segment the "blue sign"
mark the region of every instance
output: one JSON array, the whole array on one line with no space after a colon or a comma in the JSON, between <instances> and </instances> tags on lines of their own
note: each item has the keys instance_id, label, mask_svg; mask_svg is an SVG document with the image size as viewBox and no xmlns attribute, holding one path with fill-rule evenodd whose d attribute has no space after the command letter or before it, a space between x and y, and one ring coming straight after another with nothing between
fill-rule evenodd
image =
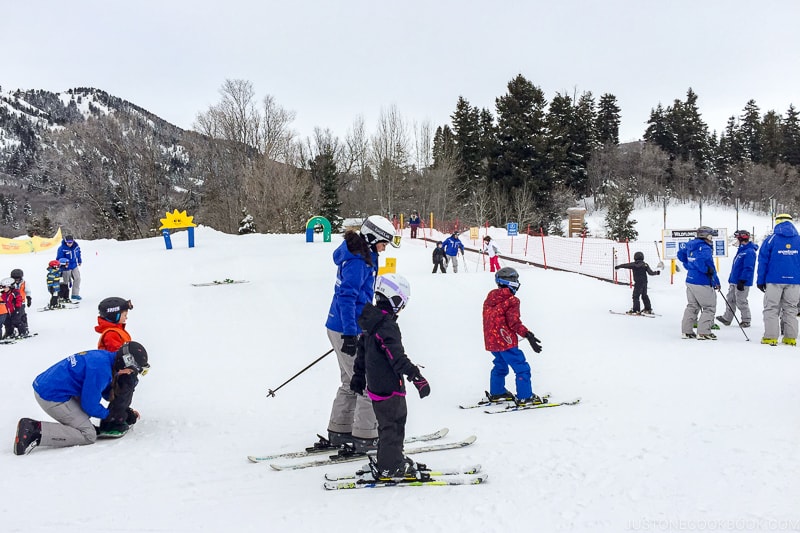
<instances>
[{"instance_id":1,"label":"blue sign","mask_svg":"<svg viewBox=\"0 0 800 533\"><path fill-rule=\"evenodd\" d=\"M508 223L507 224L507 236L511 236L511 237L519 235L518 234L518 223L514 222L510 222Z\"/></svg>"}]
</instances>

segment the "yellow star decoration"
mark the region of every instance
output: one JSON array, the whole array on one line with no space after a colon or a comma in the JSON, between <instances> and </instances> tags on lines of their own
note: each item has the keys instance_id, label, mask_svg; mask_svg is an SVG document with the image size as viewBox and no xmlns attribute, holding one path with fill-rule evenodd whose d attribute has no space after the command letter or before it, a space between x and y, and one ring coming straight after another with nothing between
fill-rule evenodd
<instances>
[{"instance_id":1,"label":"yellow star decoration","mask_svg":"<svg viewBox=\"0 0 800 533\"><path fill-rule=\"evenodd\" d=\"M165 218L160 219L162 226L158 229L173 229L191 227L197 227L193 222L193 216L188 216L185 210L180 212L176 208L172 213L166 212Z\"/></svg>"}]
</instances>

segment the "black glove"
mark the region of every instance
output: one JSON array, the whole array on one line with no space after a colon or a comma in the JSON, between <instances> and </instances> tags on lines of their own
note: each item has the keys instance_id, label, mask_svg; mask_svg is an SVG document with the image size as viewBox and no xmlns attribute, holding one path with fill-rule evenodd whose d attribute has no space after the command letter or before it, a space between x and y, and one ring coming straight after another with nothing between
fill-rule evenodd
<instances>
[{"instance_id":1,"label":"black glove","mask_svg":"<svg viewBox=\"0 0 800 533\"><path fill-rule=\"evenodd\" d=\"M659 271L658 269L656 272L655 270L655 275L660 275L661 273L660 269Z\"/></svg>"},{"instance_id":2,"label":"black glove","mask_svg":"<svg viewBox=\"0 0 800 533\"><path fill-rule=\"evenodd\" d=\"M28 307L30 307L32 303L32 298L30 296L26 296L26 302Z\"/></svg>"},{"instance_id":3,"label":"black glove","mask_svg":"<svg viewBox=\"0 0 800 533\"><path fill-rule=\"evenodd\" d=\"M129 407L128 407L126 411L126 419L125 421L129 426L134 424L138 421L139 417L139 413L135 410Z\"/></svg>"},{"instance_id":4,"label":"black glove","mask_svg":"<svg viewBox=\"0 0 800 533\"><path fill-rule=\"evenodd\" d=\"M417 389L419 394L419 398L426 398L430 393L430 387L428 381L423 377L419 373L417 375L409 379Z\"/></svg>"},{"instance_id":5,"label":"black glove","mask_svg":"<svg viewBox=\"0 0 800 533\"><path fill-rule=\"evenodd\" d=\"M351 356L355 356L356 352L357 342L357 336L349 335L341 335L342 341L343 341L341 351L345 354Z\"/></svg>"},{"instance_id":6,"label":"black glove","mask_svg":"<svg viewBox=\"0 0 800 533\"><path fill-rule=\"evenodd\" d=\"M766 284L758 284L757 287L761 292L765 292L766 288Z\"/></svg>"},{"instance_id":7,"label":"black glove","mask_svg":"<svg viewBox=\"0 0 800 533\"><path fill-rule=\"evenodd\" d=\"M526 334L526 338L530 344L535 353L539 353L543 350L540 343L541 341L530 331Z\"/></svg>"},{"instance_id":8,"label":"black glove","mask_svg":"<svg viewBox=\"0 0 800 533\"><path fill-rule=\"evenodd\" d=\"M738 291L742 291L744 290L745 282L744 280L739 280L736 286L736 287Z\"/></svg>"},{"instance_id":9,"label":"black glove","mask_svg":"<svg viewBox=\"0 0 800 533\"><path fill-rule=\"evenodd\" d=\"M618 266L615 266L614 269L617 270L621 267Z\"/></svg>"},{"instance_id":10,"label":"black glove","mask_svg":"<svg viewBox=\"0 0 800 533\"><path fill-rule=\"evenodd\" d=\"M350 381L350 390L359 395L363 394L366 387L366 380L365 375L361 374L354 374Z\"/></svg>"}]
</instances>

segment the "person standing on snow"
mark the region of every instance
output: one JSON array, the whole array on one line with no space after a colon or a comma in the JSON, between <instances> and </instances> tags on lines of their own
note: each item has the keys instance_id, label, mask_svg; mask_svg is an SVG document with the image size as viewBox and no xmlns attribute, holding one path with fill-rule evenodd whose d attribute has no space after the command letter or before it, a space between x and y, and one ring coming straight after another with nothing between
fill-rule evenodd
<instances>
[{"instance_id":1,"label":"person standing on snow","mask_svg":"<svg viewBox=\"0 0 800 533\"><path fill-rule=\"evenodd\" d=\"M432 253L432 260L434 265L432 273L436 273L438 268L441 273L446 273L445 259L445 255L442 242L438 241Z\"/></svg>"},{"instance_id":2,"label":"person standing on snow","mask_svg":"<svg viewBox=\"0 0 800 533\"><path fill-rule=\"evenodd\" d=\"M482 252L487 254L489 257L490 268L490 272L495 272L501 269L499 262L498 251L496 246L491 242L492 238L488 235L486 235L483 240L483 248Z\"/></svg>"},{"instance_id":3,"label":"person standing on snow","mask_svg":"<svg viewBox=\"0 0 800 533\"><path fill-rule=\"evenodd\" d=\"M763 314L764 332L761 343L769 345L777 345L782 326L783 336L782 343L795 346L798 332L797 308L800 295L800 238L789 214L778 214L776 218L773 233L762 242L758 255L757 286L764 294Z\"/></svg>"},{"instance_id":4,"label":"person standing on snow","mask_svg":"<svg viewBox=\"0 0 800 533\"><path fill-rule=\"evenodd\" d=\"M421 220L417 212L413 212L409 217L410 234L410 238L415 239L417 238L418 227L419 228L421 224Z\"/></svg>"},{"instance_id":5,"label":"person standing on snow","mask_svg":"<svg viewBox=\"0 0 800 533\"><path fill-rule=\"evenodd\" d=\"M682 338L687 339L710 340L717 340L716 335L710 331L714 322L716 307L716 291L721 287L714 264L712 246L714 230L707 226L702 226L697 229L696 238L688 242L678 251L677 256L687 270L686 283L687 305L681 322ZM697 333L694 333L693 328L697 323Z\"/></svg>"},{"instance_id":6,"label":"person standing on snow","mask_svg":"<svg viewBox=\"0 0 800 533\"><path fill-rule=\"evenodd\" d=\"M34 397L44 411L57 422L43 422L28 418L19 419L13 450L15 455L25 455L37 446L62 447L93 444L97 439L97 431L90 418L106 419L109 410L101 404L101 399L113 400L113 384L120 376L128 374L146 374L149 368L147 352L141 344L132 341L116 352L101 350L92 350L76 353L57 363L36 377L33 383Z\"/></svg>"},{"instance_id":7,"label":"person standing on snow","mask_svg":"<svg viewBox=\"0 0 800 533\"><path fill-rule=\"evenodd\" d=\"M445 264L448 265L452 260L454 273L458 273L458 257L459 251L463 259L464 253L464 247L456 232L455 232L443 242L443 246L445 253Z\"/></svg>"},{"instance_id":8,"label":"person standing on snow","mask_svg":"<svg viewBox=\"0 0 800 533\"><path fill-rule=\"evenodd\" d=\"M632 309L626 313L630 314L639 314L640 312L646 314L653 314L651 302L647 293L648 275L660 275L660 271L653 271L644 260L644 254L640 251L634 252L634 262L621 264L614 267L617 270L622 268L632 270L634 281L634 285L632 298L633 302ZM640 297L645 309L642 310L640 306Z\"/></svg>"},{"instance_id":9,"label":"person standing on snow","mask_svg":"<svg viewBox=\"0 0 800 533\"><path fill-rule=\"evenodd\" d=\"M377 278L375 293L375 305L367 302L358 321L363 333L360 339L354 366L354 374L350 382L350 389L358 395L366 394L371 400L378 424L379 437L376 460L370 459L370 468L375 480L415 477L418 468L412 459L405 456L403 447L407 414L406 393L403 376L417 388L420 398L426 398L430 393L430 387L427 381L421 374L418 367L411 362L404 351L400 330L397 324L398 315L407 304L410 297L410 285L404 277L396 274L386 274Z\"/></svg>"},{"instance_id":10,"label":"person standing on snow","mask_svg":"<svg viewBox=\"0 0 800 533\"><path fill-rule=\"evenodd\" d=\"M340 372L340 383L333 403L328 426L328 438L317 444L322 447L352 445L356 452L363 453L377 448L378 434L377 423L371 402L368 397L355 394L350 387L358 337L362 333L357 321L365 305L372 302L378 269L379 253L383 252L388 244L399 247L393 224L383 216L374 215L367 218L362 225L359 233L350 230L345 233L343 242L333 253L333 260L337 267L336 282L332 301L326 322L327 334L338 360Z\"/></svg>"},{"instance_id":11,"label":"person standing on snow","mask_svg":"<svg viewBox=\"0 0 800 533\"><path fill-rule=\"evenodd\" d=\"M520 286L518 271L509 267L504 267L495 274L496 289L489 292L483 304L483 331L486 350L491 352L494 357L490 378L489 400L494 402L506 400L513 400L519 405L547 403L532 391L530 366L527 362L524 354L518 347L518 336L526 337L535 353L540 353L542 349L539 339L528 329L523 324L520 317L520 301L515 295ZM509 366L515 372L516 397L505 388L505 379L509 372Z\"/></svg>"},{"instance_id":12,"label":"person standing on snow","mask_svg":"<svg viewBox=\"0 0 800 533\"><path fill-rule=\"evenodd\" d=\"M732 263L731 270L728 280L729 288L726 299L727 303L724 314L716 317L717 321L729 327L734 317L734 307L739 309L741 317L740 326L744 328L749 327L751 322L751 313L748 300L750 287L753 283L758 245L752 242L750 233L745 230L737 230L734 234L738 243L738 249Z\"/></svg>"},{"instance_id":13,"label":"person standing on snow","mask_svg":"<svg viewBox=\"0 0 800 533\"><path fill-rule=\"evenodd\" d=\"M62 283L72 287L72 300L81 300L80 291L81 277L79 268L82 264L82 260L80 247L73 237L74 236L67 234L58 249L56 258L57 260L66 259L68 262L67 267L63 273Z\"/></svg>"}]
</instances>

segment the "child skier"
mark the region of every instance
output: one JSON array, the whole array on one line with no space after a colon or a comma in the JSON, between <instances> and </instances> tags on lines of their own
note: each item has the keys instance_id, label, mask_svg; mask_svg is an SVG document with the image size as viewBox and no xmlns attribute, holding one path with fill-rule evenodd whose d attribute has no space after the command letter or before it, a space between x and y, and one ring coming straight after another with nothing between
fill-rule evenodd
<instances>
[{"instance_id":1,"label":"child skier","mask_svg":"<svg viewBox=\"0 0 800 533\"><path fill-rule=\"evenodd\" d=\"M113 397L108 406L108 416L100 422L98 435L102 437L118 437L123 435L128 431L129 427L138 421L139 413L130 408L134 391L138 383L138 376L134 374L125 374L118 377L114 384ZM128 311L133 309L132 301L119 297L110 297L101 301L98 307L99 314L95 331L100 333L97 349L116 352L124 345L132 340L131 336L126 330Z\"/></svg>"},{"instance_id":2,"label":"child skier","mask_svg":"<svg viewBox=\"0 0 800 533\"><path fill-rule=\"evenodd\" d=\"M519 405L547 403L532 392L530 366L526 361L524 353L518 348L518 335L527 339L535 353L540 353L542 349L539 339L522 324L520 317L520 301L515 295L520 285L518 271L506 266L495 273L497 288L490 291L483 305L483 325L485 348L493 354L494 358L490 381L489 401L513 400ZM509 372L509 365L516 375L516 397L505 388L505 379Z\"/></svg>"},{"instance_id":3,"label":"child skier","mask_svg":"<svg viewBox=\"0 0 800 533\"><path fill-rule=\"evenodd\" d=\"M501 269L499 262L499 259L497 255L498 251L497 247L491 243L491 236L487 235L483 239L484 243L483 252L484 253L488 254L489 258L490 268L490 272L495 272Z\"/></svg>"},{"instance_id":4,"label":"child skier","mask_svg":"<svg viewBox=\"0 0 800 533\"><path fill-rule=\"evenodd\" d=\"M53 309L59 307L58 298L58 294L62 276L61 266L58 260L51 260L48 264L46 279L47 288L50 295L50 299L48 308Z\"/></svg>"},{"instance_id":5,"label":"child skier","mask_svg":"<svg viewBox=\"0 0 800 533\"><path fill-rule=\"evenodd\" d=\"M629 314L652 314L653 312L650 299L647 293L648 275L660 275L660 270L653 271L644 260L644 255L640 250L634 253L634 262L622 264L615 266L615 270L622 268L629 269L633 271L634 285L632 298L633 302L632 309L627 312ZM640 296L645 308L642 310L640 306Z\"/></svg>"},{"instance_id":6,"label":"child skier","mask_svg":"<svg viewBox=\"0 0 800 533\"><path fill-rule=\"evenodd\" d=\"M446 268L444 263L445 259L445 253L443 248L443 244L440 240L436 243L436 247L433 251L432 256L432 260L434 265L432 273L437 273L437 268L440 269L441 273L446 273Z\"/></svg>"},{"instance_id":7,"label":"child skier","mask_svg":"<svg viewBox=\"0 0 800 533\"><path fill-rule=\"evenodd\" d=\"M409 458L404 456L403 447L407 409L403 375L417 388L420 398L424 398L430 394L430 386L418 369L406 356L397 322L397 315L406 305L410 296L410 285L404 277L394 274L385 274L376 279L375 304L366 303L358 322L363 331L354 364L354 374L350 383L351 390L358 394L367 394L371 400L378 424L379 437L376 462L370 459L370 468L376 480L416 477L418 466Z\"/></svg>"},{"instance_id":8,"label":"child skier","mask_svg":"<svg viewBox=\"0 0 800 533\"><path fill-rule=\"evenodd\" d=\"M79 303L70 300L70 288L69 281L65 277L65 272L69 271L69 260L64 258L59 260L59 263L62 277L59 284L58 291L58 301L61 303Z\"/></svg>"},{"instance_id":9,"label":"child skier","mask_svg":"<svg viewBox=\"0 0 800 533\"><path fill-rule=\"evenodd\" d=\"M0 281L0 298L7 308L8 314L5 325L5 333L4 338L14 337L14 331L16 328L18 336L23 337L28 335L28 330L22 320L22 313L23 300L21 295L16 287L16 281L12 278L6 278Z\"/></svg>"},{"instance_id":10,"label":"child skier","mask_svg":"<svg viewBox=\"0 0 800 533\"><path fill-rule=\"evenodd\" d=\"M19 292L22 303L19 308L19 313L18 320L24 330L26 336L28 333L28 321L27 317L26 306L29 308L32 303L31 293L24 279L24 273L20 268L15 268L10 273L10 277L14 279L15 283L15 287Z\"/></svg>"}]
</instances>

